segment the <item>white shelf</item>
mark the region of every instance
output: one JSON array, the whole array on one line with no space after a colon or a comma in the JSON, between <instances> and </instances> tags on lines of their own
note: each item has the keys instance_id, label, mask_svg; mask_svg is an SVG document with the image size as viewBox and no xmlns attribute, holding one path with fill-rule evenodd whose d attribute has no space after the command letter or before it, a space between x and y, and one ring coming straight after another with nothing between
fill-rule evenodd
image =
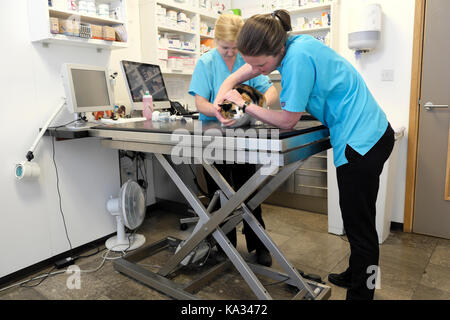
<instances>
[{"instance_id":1,"label":"white shelf","mask_svg":"<svg viewBox=\"0 0 450 320\"><path fill-rule=\"evenodd\" d=\"M201 18L214 19L218 19L219 15L201 8L198 8L186 5L178 2L170 1L165 1L159 0L155 2L164 7L172 9L184 11L185 13L198 14L199 14Z\"/></svg>"},{"instance_id":2,"label":"white shelf","mask_svg":"<svg viewBox=\"0 0 450 320\"><path fill-rule=\"evenodd\" d=\"M200 37L206 39L214 39L214 37L209 35L200 34Z\"/></svg>"},{"instance_id":3,"label":"white shelf","mask_svg":"<svg viewBox=\"0 0 450 320\"><path fill-rule=\"evenodd\" d=\"M108 49L110 50L126 48L128 46L127 43L114 41L110 41L97 39L87 39L73 36L69 36L60 34L54 35L50 34L47 38L40 39L38 42L49 44L72 45L76 46L89 47L95 47L99 49Z\"/></svg>"},{"instance_id":4,"label":"white shelf","mask_svg":"<svg viewBox=\"0 0 450 320\"><path fill-rule=\"evenodd\" d=\"M100 26L121 27L121 30L125 30L125 37L127 32L126 17L126 0L116 1L118 0L102 0L101 3L107 3L115 7L119 6L121 13L122 20L113 19L106 17L101 17L96 15L82 14L76 11L62 9L48 6L48 0L28 0L28 16L30 35L31 41L37 43L67 45L65 46L90 47L99 50L105 49L110 50L119 49L128 47L127 42L123 42L84 38L77 36L71 36L63 34L54 34L50 32L50 18L53 17L60 19L67 19L73 17L81 22Z\"/></svg>"},{"instance_id":5,"label":"white shelf","mask_svg":"<svg viewBox=\"0 0 450 320\"><path fill-rule=\"evenodd\" d=\"M210 20L214 20L214 21L218 19L219 15L220 14L209 13L205 11L201 10L199 10L200 18L205 18Z\"/></svg>"},{"instance_id":6,"label":"white shelf","mask_svg":"<svg viewBox=\"0 0 450 320\"><path fill-rule=\"evenodd\" d=\"M139 3L139 11L141 24L140 28L141 32L141 55L143 61L153 61L158 64L158 35L165 33L170 33L178 35L186 41L190 41L195 44L195 50L191 51L176 49L167 49L172 55L188 55L193 58L198 59L201 55L200 51L202 39L214 39L214 37L200 34L200 26L201 22L205 22L209 25L213 25L219 16L209 11L204 10L201 8L189 6L185 3L181 3L169 0L141 0ZM157 8L158 4L168 10L182 11L188 16L195 26L195 30L188 30L174 27L170 27L162 23L161 19L158 19ZM192 71L177 71L165 70L164 74L192 75Z\"/></svg>"},{"instance_id":7,"label":"white shelf","mask_svg":"<svg viewBox=\"0 0 450 320\"><path fill-rule=\"evenodd\" d=\"M327 27L320 27L308 29L297 30L293 30L289 33L293 35L298 34L308 34L318 32L330 31L331 29L329 26Z\"/></svg>"},{"instance_id":8,"label":"white shelf","mask_svg":"<svg viewBox=\"0 0 450 320\"><path fill-rule=\"evenodd\" d=\"M192 55L196 55L198 53L195 51L185 50L181 49L167 48L160 48L158 49L167 50L169 52L184 54Z\"/></svg>"},{"instance_id":9,"label":"white shelf","mask_svg":"<svg viewBox=\"0 0 450 320\"><path fill-rule=\"evenodd\" d=\"M186 75L191 76L193 73L193 71L184 71L178 70L162 69L162 71L160 71L164 74L173 75Z\"/></svg>"},{"instance_id":10,"label":"white shelf","mask_svg":"<svg viewBox=\"0 0 450 320\"><path fill-rule=\"evenodd\" d=\"M72 16L78 16L82 22L93 23L105 24L110 25L120 24L124 24L124 22L120 20L109 18L101 17L96 15L80 14L80 13L76 11L66 10L62 10L49 7L49 11L51 15L52 16L66 19Z\"/></svg>"},{"instance_id":11,"label":"white shelf","mask_svg":"<svg viewBox=\"0 0 450 320\"><path fill-rule=\"evenodd\" d=\"M197 34L196 32L188 31L181 29L177 28L173 28L165 26L160 25L157 27L158 31L168 32L172 32L184 34L193 35L195 36Z\"/></svg>"},{"instance_id":12,"label":"white shelf","mask_svg":"<svg viewBox=\"0 0 450 320\"><path fill-rule=\"evenodd\" d=\"M288 9L289 13L292 15L307 13L315 12L320 11L327 11L331 10L331 3L327 3L329 4L311 4L304 6L296 8L292 8Z\"/></svg>"},{"instance_id":13,"label":"white shelf","mask_svg":"<svg viewBox=\"0 0 450 320\"><path fill-rule=\"evenodd\" d=\"M156 3L166 8L170 8L171 9L184 11L186 13L198 14L198 9L191 6L188 6L181 3L179 3L172 1L165 1L158 0Z\"/></svg>"}]
</instances>

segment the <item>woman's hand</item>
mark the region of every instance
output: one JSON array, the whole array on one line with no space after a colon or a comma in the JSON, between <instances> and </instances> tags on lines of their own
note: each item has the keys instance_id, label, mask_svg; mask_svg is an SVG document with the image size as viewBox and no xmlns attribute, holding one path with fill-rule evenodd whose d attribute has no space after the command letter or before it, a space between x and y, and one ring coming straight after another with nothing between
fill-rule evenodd
<instances>
[{"instance_id":1,"label":"woman's hand","mask_svg":"<svg viewBox=\"0 0 450 320\"><path fill-rule=\"evenodd\" d=\"M243 99L241 95L238 91L234 89L226 93L224 97L224 100L228 100L228 101L232 102L238 106L242 106L243 105L245 101Z\"/></svg>"}]
</instances>

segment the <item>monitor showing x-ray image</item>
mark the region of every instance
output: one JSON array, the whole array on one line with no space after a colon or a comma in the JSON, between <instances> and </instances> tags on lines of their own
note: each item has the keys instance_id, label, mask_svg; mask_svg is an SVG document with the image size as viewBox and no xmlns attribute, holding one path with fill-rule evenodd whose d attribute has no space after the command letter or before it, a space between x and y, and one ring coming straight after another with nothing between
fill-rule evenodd
<instances>
[{"instance_id":1,"label":"monitor showing x-ray image","mask_svg":"<svg viewBox=\"0 0 450 320\"><path fill-rule=\"evenodd\" d=\"M107 68L103 67L74 64L66 64L68 63L62 65L62 72L63 84L65 89L67 106L70 111L74 113L90 112L95 111L103 111L115 109L114 108L113 96L109 81Z\"/></svg>"},{"instance_id":2,"label":"monitor showing x-ray image","mask_svg":"<svg viewBox=\"0 0 450 320\"><path fill-rule=\"evenodd\" d=\"M142 98L147 90L152 96L154 109L170 109L170 101L167 92L162 74L159 66L157 65L123 60L120 62L130 99L134 110L143 110Z\"/></svg>"}]
</instances>

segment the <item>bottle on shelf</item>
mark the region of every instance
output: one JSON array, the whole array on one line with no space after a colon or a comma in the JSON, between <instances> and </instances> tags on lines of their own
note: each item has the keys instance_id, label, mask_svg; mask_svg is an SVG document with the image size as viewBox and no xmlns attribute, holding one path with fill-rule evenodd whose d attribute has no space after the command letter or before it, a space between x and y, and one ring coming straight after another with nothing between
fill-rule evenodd
<instances>
[{"instance_id":1,"label":"bottle on shelf","mask_svg":"<svg viewBox=\"0 0 450 320\"><path fill-rule=\"evenodd\" d=\"M143 115L147 120L151 120L152 119L153 107L153 100L151 94L148 92L150 91L146 91L144 95L142 100L143 102Z\"/></svg>"}]
</instances>

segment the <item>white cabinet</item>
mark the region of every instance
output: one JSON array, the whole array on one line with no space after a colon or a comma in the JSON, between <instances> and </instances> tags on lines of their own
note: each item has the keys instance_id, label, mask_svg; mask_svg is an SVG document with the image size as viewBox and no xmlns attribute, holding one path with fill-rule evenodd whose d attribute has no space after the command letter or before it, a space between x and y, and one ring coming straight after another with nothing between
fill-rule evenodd
<instances>
[{"instance_id":1,"label":"white cabinet","mask_svg":"<svg viewBox=\"0 0 450 320\"><path fill-rule=\"evenodd\" d=\"M85 3L91 2L91 11L87 12L82 6L80 12L77 6L70 7L69 1L43 0L28 0L28 8L30 37L32 42L39 42L45 45L54 43L57 44L93 47L99 49L118 49L126 47L128 38L126 20L126 0L99 0L95 1L96 6L92 6L95 2L85 1ZM72 2L78 4L77 0Z\"/></svg>"},{"instance_id":2,"label":"white cabinet","mask_svg":"<svg viewBox=\"0 0 450 320\"><path fill-rule=\"evenodd\" d=\"M338 52L339 50L338 45L339 41L338 28L338 16L339 0L323 0L319 1L309 0L310 1L304 0L305 5L299 6L286 5L283 1L275 1L275 5L271 4L263 6L267 12L272 12L277 9L284 9L288 11L290 15L292 28L291 35L306 34L313 36ZM280 76L278 71L274 71L271 75L271 79L275 80L279 80Z\"/></svg>"},{"instance_id":3,"label":"white cabinet","mask_svg":"<svg viewBox=\"0 0 450 320\"><path fill-rule=\"evenodd\" d=\"M304 6L296 8L292 8L289 10L291 17L291 22L293 29L292 34L309 34L324 42L336 51L338 51L337 9L339 4L339 0L334 0L332 1L326 1L318 3L312 2Z\"/></svg>"},{"instance_id":4,"label":"white cabinet","mask_svg":"<svg viewBox=\"0 0 450 320\"><path fill-rule=\"evenodd\" d=\"M212 30L219 15L213 11L213 8L205 8L199 7L199 1L187 1L181 2L166 0L142 0L140 4L141 38L141 46L142 60L160 65L163 73L168 74L192 75L197 60L202 53L201 44L204 40L211 41L215 38Z\"/></svg>"}]
</instances>

